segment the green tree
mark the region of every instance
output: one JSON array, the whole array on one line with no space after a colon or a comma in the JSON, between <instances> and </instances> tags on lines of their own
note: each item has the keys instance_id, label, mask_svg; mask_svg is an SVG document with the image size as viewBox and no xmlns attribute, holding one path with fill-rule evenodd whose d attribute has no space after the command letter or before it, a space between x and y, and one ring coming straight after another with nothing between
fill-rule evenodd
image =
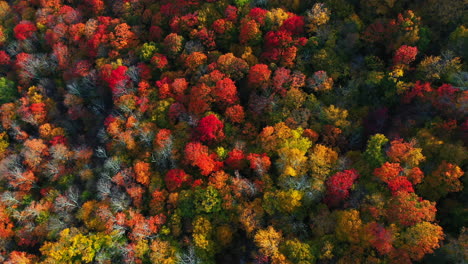
<instances>
[{"instance_id":1,"label":"green tree","mask_svg":"<svg viewBox=\"0 0 468 264\"><path fill-rule=\"evenodd\" d=\"M0 104L7 103L13 101L14 99L17 95L17 93L14 82L4 77L0 77Z\"/></svg>"},{"instance_id":2,"label":"green tree","mask_svg":"<svg viewBox=\"0 0 468 264\"><path fill-rule=\"evenodd\" d=\"M382 134L375 134L368 140L367 147L364 153L364 157L370 166L374 168L379 167L386 161L386 158L382 148L389 140Z\"/></svg>"}]
</instances>

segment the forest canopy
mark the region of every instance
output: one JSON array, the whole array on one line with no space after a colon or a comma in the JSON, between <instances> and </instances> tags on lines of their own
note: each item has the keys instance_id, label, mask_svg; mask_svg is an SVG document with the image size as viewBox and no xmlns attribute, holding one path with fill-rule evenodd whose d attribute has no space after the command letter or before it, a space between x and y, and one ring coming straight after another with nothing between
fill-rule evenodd
<instances>
[{"instance_id":1,"label":"forest canopy","mask_svg":"<svg viewBox=\"0 0 468 264\"><path fill-rule=\"evenodd\" d=\"M466 263L468 239L468 176L468 11L465 0L175 0L0 0L0 262L5 264L116 263L212 264L217 263L282 264L420 263Z\"/></svg>"}]
</instances>

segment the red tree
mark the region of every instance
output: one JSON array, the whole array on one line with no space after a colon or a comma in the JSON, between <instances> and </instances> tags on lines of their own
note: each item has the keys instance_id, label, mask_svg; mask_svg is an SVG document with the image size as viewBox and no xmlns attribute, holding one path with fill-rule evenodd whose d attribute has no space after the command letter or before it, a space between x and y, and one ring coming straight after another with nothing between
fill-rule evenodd
<instances>
[{"instance_id":1,"label":"red tree","mask_svg":"<svg viewBox=\"0 0 468 264\"><path fill-rule=\"evenodd\" d=\"M245 165L245 155L243 151L238 149L234 149L228 153L228 157L225 161L225 164L231 168L234 169L238 170L243 168Z\"/></svg>"},{"instance_id":2,"label":"red tree","mask_svg":"<svg viewBox=\"0 0 468 264\"><path fill-rule=\"evenodd\" d=\"M232 122L235 123L241 123L244 121L245 115L243 107L240 105L235 105L227 108L225 112L226 117Z\"/></svg>"},{"instance_id":3,"label":"red tree","mask_svg":"<svg viewBox=\"0 0 468 264\"><path fill-rule=\"evenodd\" d=\"M394 235L391 230L386 229L385 227L380 224L376 222L372 222L367 225L365 229L366 231L370 236L369 242L370 242L372 246L376 248L378 252L382 255L388 254L389 253L394 249L392 245L394 239Z\"/></svg>"},{"instance_id":4,"label":"red tree","mask_svg":"<svg viewBox=\"0 0 468 264\"><path fill-rule=\"evenodd\" d=\"M224 131L223 133L224 124L218 119L216 115L212 114L201 119L196 129L198 139L202 141L203 142L211 142L218 141L224 138Z\"/></svg>"},{"instance_id":5,"label":"red tree","mask_svg":"<svg viewBox=\"0 0 468 264\"><path fill-rule=\"evenodd\" d=\"M188 107L189 111L193 113L198 115L203 113L209 110L211 106L211 101L212 103L213 99L211 96L211 88L208 86L202 83L203 84L197 85L192 87L190 93L190 101Z\"/></svg>"},{"instance_id":6,"label":"red tree","mask_svg":"<svg viewBox=\"0 0 468 264\"><path fill-rule=\"evenodd\" d=\"M250 163L250 168L254 170L259 174L262 175L268 171L271 165L271 162L269 157L265 153L261 154L251 153L247 156L247 159Z\"/></svg>"},{"instance_id":7,"label":"red tree","mask_svg":"<svg viewBox=\"0 0 468 264\"><path fill-rule=\"evenodd\" d=\"M105 81L106 81L109 86L114 94L118 94L122 92L122 88L130 79L126 74L128 68L125 66L119 66L115 69L111 69L111 65L107 64L108 65L104 65L102 70L101 71L101 78Z\"/></svg>"},{"instance_id":8,"label":"red tree","mask_svg":"<svg viewBox=\"0 0 468 264\"><path fill-rule=\"evenodd\" d=\"M165 181L167 189L172 192L173 191L177 190L178 188L182 187L183 184L190 181L191 179L190 175L186 174L184 170L180 169L172 169L167 172L167 173L165 177Z\"/></svg>"},{"instance_id":9,"label":"red tree","mask_svg":"<svg viewBox=\"0 0 468 264\"><path fill-rule=\"evenodd\" d=\"M300 16L294 15L285 20L282 25L280 29L281 30L285 30L289 32L294 35L299 35L303 33L305 24L304 17Z\"/></svg>"},{"instance_id":10,"label":"red tree","mask_svg":"<svg viewBox=\"0 0 468 264\"><path fill-rule=\"evenodd\" d=\"M398 177L394 178L388 182L388 186L392 193L392 195L397 195L397 193L401 191L408 192L415 192L411 183L406 177L402 176L396 176Z\"/></svg>"},{"instance_id":11,"label":"red tree","mask_svg":"<svg viewBox=\"0 0 468 264\"><path fill-rule=\"evenodd\" d=\"M29 21L21 21L20 23L16 25L14 29L13 29L15 37L16 38L19 40L25 40L31 37L37 30L37 28L34 23L33 23Z\"/></svg>"},{"instance_id":12,"label":"red tree","mask_svg":"<svg viewBox=\"0 0 468 264\"><path fill-rule=\"evenodd\" d=\"M269 11L264 9L256 7L251 9L248 16L254 20L262 26L264 25L265 21L268 12Z\"/></svg>"},{"instance_id":13,"label":"red tree","mask_svg":"<svg viewBox=\"0 0 468 264\"><path fill-rule=\"evenodd\" d=\"M435 202L431 202L427 200L424 200L416 195L414 192L405 192L403 191L398 193L390 199L387 209L386 214L389 221L398 223L403 226L410 226L423 221L434 221L436 212Z\"/></svg>"},{"instance_id":14,"label":"red tree","mask_svg":"<svg viewBox=\"0 0 468 264\"><path fill-rule=\"evenodd\" d=\"M248 81L249 85L255 88L265 89L268 87L269 81L271 74L271 72L266 64L256 64L250 68L248 76Z\"/></svg>"},{"instance_id":15,"label":"red tree","mask_svg":"<svg viewBox=\"0 0 468 264\"><path fill-rule=\"evenodd\" d=\"M342 172L338 172L329 178L326 183L327 189L327 193L325 198L325 202L330 206L336 206L342 201L349 197L349 191L354 183L354 182L359 176L358 172L354 169L346 170Z\"/></svg>"},{"instance_id":16,"label":"red tree","mask_svg":"<svg viewBox=\"0 0 468 264\"><path fill-rule=\"evenodd\" d=\"M384 182L387 183L399 176L400 172L404 171L403 170L400 165L399 163L392 163L386 162L380 167L375 169L374 171L374 175Z\"/></svg>"},{"instance_id":17,"label":"red tree","mask_svg":"<svg viewBox=\"0 0 468 264\"><path fill-rule=\"evenodd\" d=\"M214 171L218 169L223 164L215 160L216 155L210 155L208 151L208 147L204 145L199 142L191 142L186 145L185 150L185 159L190 165L198 167L201 171L202 175L206 176L210 174Z\"/></svg>"},{"instance_id":18,"label":"red tree","mask_svg":"<svg viewBox=\"0 0 468 264\"><path fill-rule=\"evenodd\" d=\"M395 65L402 64L409 64L414 61L418 52L418 51L417 47L413 47L405 45L403 45L396 51L394 56L393 58L393 62Z\"/></svg>"},{"instance_id":19,"label":"red tree","mask_svg":"<svg viewBox=\"0 0 468 264\"><path fill-rule=\"evenodd\" d=\"M1 50L0 51L0 65L9 65L11 63L11 59L10 57L5 51Z\"/></svg>"},{"instance_id":20,"label":"red tree","mask_svg":"<svg viewBox=\"0 0 468 264\"><path fill-rule=\"evenodd\" d=\"M235 85L234 81L233 81L229 78L224 78L216 83L216 87L213 89L213 93L217 98L219 102L224 104L231 105L237 102L238 101L237 92L237 88Z\"/></svg>"}]
</instances>

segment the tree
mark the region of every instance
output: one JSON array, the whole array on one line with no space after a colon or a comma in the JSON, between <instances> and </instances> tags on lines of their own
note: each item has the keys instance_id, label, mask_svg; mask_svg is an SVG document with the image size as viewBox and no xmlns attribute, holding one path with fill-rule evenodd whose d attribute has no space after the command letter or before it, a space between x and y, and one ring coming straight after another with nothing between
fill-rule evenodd
<instances>
[{"instance_id":1,"label":"tree","mask_svg":"<svg viewBox=\"0 0 468 264\"><path fill-rule=\"evenodd\" d=\"M239 149L234 149L228 153L228 156L226 160L225 159L225 164L230 168L238 170L242 169L245 166L246 162L246 157L243 151Z\"/></svg>"},{"instance_id":2,"label":"tree","mask_svg":"<svg viewBox=\"0 0 468 264\"><path fill-rule=\"evenodd\" d=\"M402 45L395 53L393 60L394 65L403 64L407 65L414 61L418 52L418 51L417 47L413 47L405 45Z\"/></svg>"},{"instance_id":3,"label":"tree","mask_svg":"<svg viewBox=\"0 0 468 264\"><path fill-rule=\"evenodd\" d=\"M344 128L348 127L350 123L347 119L348 115L348 111L346 109L342 109L333 105L330 105L322 110L321 117L324 120L328 123L336 127L343 128Z\"/></svg>"},{"instance_id":4,"label":"tree","mask_svg":"<svg viewBox=\"0 0 468 264\"><path fill-rule=\"evenodd\" d=\"M251 87L256 88L263 90L267 88L269 84L269 81L271 73L267 65L263 64L259 64L252 66L249 71L248 78L248 82Z\"/></svg>"},{"instance_id":5,"label":"tree","mask_svg":"<svg viewBox=\"0 0 468 264\"><path fill-rule=\"evenodd\" d=\"M423 221L434 221L436 212L435 202L431 202L423 199L419 197L413 192L399 191L390 199L388 203L386 212L386 216L389 221L395 222L402 226L410 226L414 225Z\"/></svg>"},{"instance_id":6,"label":"tree","mask_svg":"<svg viewBox=\"0 0 468 264\"><path fill-rule=\"evenodd\" d=\"M224 137L224 131L223 133L224 124L220 121L216 115L212 114L209 115L204 117L200 120L198 125L196 129L196 133L198 138L200 141L210 143L219 141L223 139Z\"/></svg>"},{"instance_id":7,"label":"tree","mask_svg":"<svg viewBox=\"0 0 468 264\"><path fill-rule=\"evenodd\" d=\"M234 105L226 108L225 114L226 116L231 122L236 123L241 123L244 121L245 115L244 108L240 105Z\"/></svg>"},{"instance_id":8,"label":"tree","mask_svg":"<svg viewBox=\"0 0 468 264\"><path fill-rule=\"evenodd\" d=\"M190 165L198 167L201 171L202 175L206 176L213 172L217 170L217 169L221 164L214 159L214 156L208 153L208 147L204 145L199 142L191 142L186 145L185 150L185 159Z\"/></svg>"},{"instance_id":9,"label":"tree","mask_svg":"<svg viewBox=\"0 0 468 264\"><path fill-rule=\"evenodd\" d=\"M138 41L138 39L136 35L131 31L131 27L128 24L124 23L120 23L122 24L118 24L114 29L114 32L110 33L109 37L111 41L110 43L112 47L113 47L117 50L120 50L128 48L135 46Z\"/></svg>"},{"instance_id":10,"label":"tree","mask_svg":"<svg viewBox=\"0 0 468 264\"><path fill-rule=\"evenodd\" d=\"M266 229L262 229L257 232L254 237L254 241L256 245L260 248L260 252L266 256L272 257L277 255L280 254L279 251L279 246L283 238L282 239L282 234L280 231L276 231L273 227L274 226L270 226Z\"/></svg>"},{"instance_id":11,"label":"tree","mask_svg":"<svg viewBox=\"0 0 468 264\"><path fill-rule=\"evenodd\" d=\"M390 146L386 153L390 161L394 162L398 162L406 165L410 168L417 167L419 163L425 160L425 158L422 153L422 149L414 147L416 143L415 141L407 142L403 142L403 138L398 140L393 140L390 144Z\"/></svg>"},{"instance_id":12,"label":"tree","mask_svg":"<svg viewBox=\"0 0 468 264\"><path fill-rule=\"evenodd\" d=\"M363 225L360 215L359 211L352 209L351 210L341 211L337 211L336 215L337 219L336 227L335 231L338 239L342 241L349 242L353 244L357 244L361 242L362 237Z\"/></svg>"},{"instance_id":13,"label":"tree","mask_svg":"<svg viewBox=\"0 0 468 264\"><path fill-rule=\"evenodd\" d=\"M17 94L17 91L14 82L4 77L0 77L0 104L2 104L7 103L12 101L16 98Z\"/></svg>"},{"instance_id":14,"label":"tree","mask_svg":"<svg viewBox=\"0 0 468 264\"><path fill-rule=\"evenodd\" d=\"M374 169L374 170L373 174L382 181L386 183L390 182L391 181L398 177L403 170L401 167L399 163L393 163L385 162L381 167Z\"/></svg>"},{"instance_id":15,"label":"tree","mask_svg":"<svg viewBox=\"0 0 468 264\"><path fill-rule=\"evenodd\" d=\"M222 170L219 171L215 172L210 176L208 184L218 190L222 190L223 189L227 186L227 182L230 177L231 176Z\"/></svg>"},{"instance_id":16,"label":"tree","mask_svg":"<svg viewBox=\"0 0 468 264\"><path fill-rule=\"evenodd\" d=\"M213 99L211 95L212 90L210 87L203 83L200 84L192 87L190 91L190 97L191 99L188 106L189 111L195 114L200 115L204 113L210 109Z\"/></svg>"},{"instance_id":17,"label":"tree","mask_svg":"<svg viewBox=\"0 0 468 264\"><path fill-rule=\"evenodd\" d=\"M143 200L143 196L145 192L145 189L142 187L135 184L131 184L131 185L126 187L126 191L132 200L134 205L136 208L140 208L142 206Z\"/></svg>"},{"instance_id":18,"label":"tree","mask_svg":"<svg viewBox=\"0 0 468 264\"><path fill-rule=\"evenodd\" d=\"M295 15L293 15L284 21L280 28L280 30L285 30L289 32L293 35L300 35L304 32L305 22L304 17Z\"/></svg>"},{"instance_id":19,"label":"tree","mask_svg":"<svg viewBox=\"0 0 468 264\"><path fill-rule=\"evenodd\" d=\"M139 161L137 161L134 165L134 169L136 177L135 181L146 186L148 186L150 182L150 178L151 174L150 169L150 164L145 162Z\"/></svg>"},{"instance_id":20,"label":"tree","mask_svg":"<svg viewBox=\"0 0 468 264\"><path fill-rule=\"evenodd\" d=\"M281 251L287 258L289 260L293 263L297 264L302 263L314 263L315 261L315 257L312 251L312 248L306 243L304 243L297 239L292 239L294 240L288 240L284 243L281 244L280 249Z\"/></svg>"},{"instance_id":21,"label":"tree","mask_svg":"<svg viewBox=\"0 0 468 264\"><path fill-rule=\"evenodd\" d=\"M407 177L410 182L414 185L418 184L422 182L424 177L424 174L419 167L415 167L411 169L407 172Z\"/></svg>"},{"instance_id":22,"label":"tree","mask_svg":"<svg viewBox=\"0 0 468 264\"><path fill-rule=\"evenodd\" d=\"M35 255L20 251L12 251L10 254L8 260L3 264L29 264L38 263L38 259Z\"/></svg>"},{"instance_id":23,"label":"tree","mask_svg":"<svg viewBox=\"0 0 468 264\"><path fill-rule=\"evenodd\" d=\"M262 202L260 198L256 198L251 202L243 202L242 206L238 207L239 217L239 221L243 229L250 235L259 227L262 220L264 214L264 210L262 206Z\"/></svg>"},{"instance_id":24,"label":"tree","mask_svg":"<svg viewBox=\"0 0 468 264\"><path fill-rule=\"evenodd\" d=\"M371 167L378 167L382 165L386 160L386 158L382 149L382 148L388 141L388 140L384 135L380 134L376 134L372 136L371 137L368 141L366 149L364 153L364 157Z\"/></svg>"},{"instance_id":25,"label":"tree","mask_svg":"<svg viewBox=\"0 0 468 264\"><path fill-rule=\"evenodd\" d=\"M22 21L14 27L13 31L14 31L15 38L19 40L25 40L29 38L37 31L37 27L32 22L23 20L24 21Z\"/></svg>"},{"instance_id":26,"label":"tree","mask_svg":"<svg viewBox=\"0 0 468 264\"><path fill-rule=\"evenodd\" d=\"M217 82L215 88L213 89L213 93L217 100L219 104L226 105L231 105L235 104L238 100L237 93L237 88L234 82L229 78L225 78Z\"/></svg>"},{"instance_id":27,"label":"tree","mask_svg":"<svg viewBox=\"0 0 468 264\"><path fill-rule=\"evenodd\" d=\"M211 238L213 230L212 231L213 227L212 225L208 219L202 216L198 216L194 221L193 224L193 241L196 247L207 253L214 253L214 242Z\"/></svg>"},{"instance_id":28,"label":"tree","mask_svg":"<svg viewBox=\"0 0 468 264\"><path fill-rule=\"evenodd\" d=\"M386 228L383 225L376 222L371 222L364 227L365 232L369 234L369 241L372 246L378 250L379 254L384 255L388 254L394 250L393 245L395 239L395 235L392 229Z\"/></svg>"},{"instance_id":29,"label":"tree","mask_svg":"<svg viewBox=\"0 0 468 264\"><path fill-rule=\"evenodd\" d=\"M305 39L302 38L294 41L290 32L285 30L280 30L276 31L270 31L266 33L264 40L264 51L261 56L267 61L272 62L278 63L282 66L292 67L294 64L294 60L296 57L296 53L298 49L295 45L302 45L306 43Z\"/></svg>"},{"instance_id":30,"label":"tree","mask_svg":"<svg viewBox=\"0 0 468 264\"><path fill-rule=\"evenodd\" d=\"M175 33L170 33L172 34L167 35L164 40L164 47L166 51L170 57L173 57L179 53L182 49L182 45L184 40L183 36L181 36Z\"/></svg>"},{"instance_id":31,"label":"tree","mask_svg":"<svg viewBox=\"0 0 468 264\"><path fill-rule=\"evenodd\" d=\"M118 245L111 236L102 233L90 234L84 234L75 228L66 228L60 232L59 238L57 242L46 242L40 249L40 250L44 257L43 263L47 264L58 263L70 263L78 261L84 263L92 263L99 252L105 252L110 253L112 247L117 247Z\"/></svg>"},{"instance_id":32,"label":"tree","mask_svg":"<svg viewBox=\"0 0 468 264\"><path fill-rule=\"evenodd\" d=\"M198 188L195 190L193 203L194 202L196 213L218 213L221 209L221 197L219 192L213 186L209 186L205 188L207 189Z\"/></svg>"},{"instance_id":33,"label":"tree","mask_svg":"<svg viewBox=\"0 0 468 264\"><path fill-rule=\"evenodd\" d=\"M0 53L0 67L5 66L9 66L11 63L11 59L10 57L5 51L1 50ZM1 44L1 40L0 42Z\"/></svg>"},{"instance_id":34,"label":"tree","mask_svg":"<svg viewBox=\"0 0 468 264\"><path fill-rule=\"evenodd\" d=\"M155 66L157 69L161 70L165 69L168 65L169 64L168 60L166 56L162 54L156 53L151 59L151 64Z\"/></svg>"},{"instance_id":35,"label":"tree","mask_svg":"<svg viewBox=\"0 0 468 264\"><path fill-rule=\"evenodd\" d=\"M330 17L330 11L325 6L325 4L321 3L315 3L311 10L307 10L306 15L306 27L308 32L313 32L317 31L319 27L327 23Z\"/></svg>"},{"instance_id":36,"label":"tree","mask_svg":"<svg viewBox=\"0 0 468 264\"><path fill-rule=\"evenodd\" d=\"M280 211L284 213L288 213L292 214L302 206L303 192L297 190L289 189L291 190L284 191L282 190L275 193L275 198L276 196L277 207Z\"/></svg>"},{"instance_id":37,"label":"tree","mask_svg":"<svg viewBox=\"0 0 468 264\"><path fill-rule=\"evenodd\" d=\"M29 139L24 142L25 147L22 152L24 159L24 163L30 167L31 168L37 168L40 163L41 163L42 159L43 156L48 155L48 148L47 146L42 139Z\"/></svg>"},{"instance_id":38,"label":"tree","mask_svg":"<svg viewBox=\"0 0 468 264\"><path fill-rule=\"evenodd\" d=\"M411 183L406 177L402 176L399 176L393 179L388 182L388 186L392 193L392 195L397 195L397 193L402 191L405 192L415 192Z\"/></svg>"},{"instance_id":39,"label":"tree","mask_svg":"<svg viewBox=\"0 0 468 264\"><path fill-rule=\"evenodd\" d=\"M406 251L411 259L417 261L421 260L425 254L429 254L434 252L434 250L440 247L439 243L443 240L443 231L441 226L427 222L422 222L417 224L406 229L401 235L400 240L402 244L401 248Z\"/></svg>"},{"instance_id":40,"label":"tree","mask_svg":"<svg viewBox=\"0 0 468 264\"><path fill-rule=\"evenodd\" d=\"M218 57L218 59L216 63L217 69L222 73L226 74L226 77L230 78L235 81L237 81L243 78L248 71L249 70L249 66L246 61L240 58L238 58L232 53L227 53Z\"/></svg>"},{"instance_id":41,"label":"tree","mask_svg":"<svg viewBox=\"0 0 468 264\"><path fill-rule=\"evenodd\" d=\"M97 15L101 14L104 10L105 8L105 4L103 0L85 0L83 5L81 6L87 11L90 11L92 14ZM88 12L84 12L86 13Z\"/></svg>"},{"instance_id":42,"label":"tree","mask_svg":"<svg viewBox=\"0 0 468 264\"><path fill-rule=\"evenodd\" d=\"M158 50L157 46L156 48L156 43L152 42L149 42L145 43L141 46L140 51L139 57L143 60L146 61L150 60L153 56Z\"/></svg>"},{"instance_id":43,"label":"tree","mask_svg":"<svg viewBox=\"0 0 468 264\"><path fill-rule=\"evenodd\" d=\"M311 171L313 177L319 179L323 181L327 178L335 164L338 160L338 153L331 149L325 146L320 144L316 144L313 148L309 156L309 164Z\"/></svg>"},{"instance_id":44,"label":"tree","mask_svg":"<svg viewBox=\"0 0 468 264\"><path fill-rule=\"evenodd\" d=\"M119 66L114 69L108 69L112 67L109 64L108 66L104 66L101 73L101 78L103 78L103 80L107 82L112 91L114 95L120 95L124 90L125 85L130 81L129 77L126 74L126 73L128 69L126 66Z\"/></svg>"},{"instance_id":45,"label":"tree","mask_svg":"<svg viewBox=\"0 0 468 264\"><path fill-rule=\"evenodd\" d=\"M269 157L264 153L262 154L250 153L247 157L247 159L250 163L250 168L252 169L260 175L262 175L266 173L269 169L271 165L271 161Z\"/></svg>"},{"instance_id":46,"label":"tree","mask_svg":"<svg viewBox=\"0 0 468 264\"><path fill-rule=\"evenodd\" d=\"M1 221L0 228L0 238L5 241L6 241L14 235L14 224L9 215L7 212L6 208L2 205L0 207L0 217Z\"/></svg>"},{"instance_id":47,"label":"tree","mask_svg":"<svg viewBox=\"0 0 468 264\"><path fill-rule=\"evenodd\" d=\"M459 180L464 174L460 167L454 164L443 161L430 175L426 176L425 181L421 185L421 190L424 195L433 200L438 200L446 195L451 192L457 192L463 190L463 183Z\"/></svg>"},{"instance_id":48,"label":"tree","mask_svg":"<svg viewBox=\"0 0 468 264\"><path fill-rule=\"evenodd\" d=\"M261 41L262 33L259 24L254 20L253 20L245 18L241 20L240 31L240 36L239 34L240 43L244 45L250 45L252 46L257 44Z\"/></svg>"},{"instance_id":49,"label":"tree","mask_svg":"<svg viewBox=\"0 0 468 264\"><path fill-rule=\"evenodd\" d=\"M329 77L325 71L318 71L314 73L314 75L307 80L307 87L308 87L315 91L330 91L333 87L333 78Z\"/></svg>"},{"instance_id":50,"label":"tree","mask_svg":"<svg viewBox=\"0 0 468 264\"><path fill-rule=\"evenodd\" d=\"M336 206L342 201L349 197L349 192L354 182L359 176L358 172L354 169L346 170L342 172L338 172L329 178L328 178L326 182L327 190L325 201L329 206Z\"/></svg>"},{"instance_id":51,"label":"tree","mask_svg":"<svg viewBox=\"0 0 468 264\"><path fill-rule=\"evenodd\" d=\"M167 241L159 239L154 239L156 240L153 240L150 247L151 249L150 256L150 260L154 263L175 264L176 262L176 249Z\"/></svg>"},{"instance_id":52,"label":"tree","mask_svg":"<svg viewBox=\"0 0 468 264\"><path fill-rule=\"evenodd\" d=\"M185 57L185 65L190 71L195 72L201 66L205 64L207 60L207 56L204 53L200 52L194 52Z\"/></svg>"},{"instance_id":53,"label":"tree","mask_svg":"<svg viewBox=\"0 0 468 264\"><path fill-rule=\"evenodd\" d=\"M82 220L87 228L90 230L101 232L106 231L106 226L108 226L108 223L113 222L111 219L113 216L110 210L109 205L105 202L99 202L95 200L91 200L84 203L79 210L78 215L78 219Z\"/></svg>"},{"instance_id":54,"label":"tree","mask_svg":"<svg viewBox=\"0 0 468 264\"><path fill-rule=\"evenodd\" d=\"M176 78L172 83L170 86L172 94L171 95L173 98L179 101L182 101L184 97L185 93L189 86L189 84L185 78Z\"/></svg>"},{"instance_id":55,"label":"tree","mask_svg":"<svg viewBox=\"0 0 468 264\"><path fill-rule=\"evenodd\" d=\"M306 171L306 167L307 157L305 156L305 152L300 150L296 148L292 148L282 147L284 148L278 149L278 153L279 157L276 163L279 170L282 176L288 176L299 177L303 175Z\"/></svg>"},{"instance_id":56,"label":"tree","mask_svg":"<svg viewBox=\"0 0 468 264\"><path fill-rule=\"evenodd\" d=\"M191 180L191 176L185 173L185 171L181 169L171 169L166 173L165 180L166 186L168 190L172 192L178 189L183 186L184 183L189 183Z\"/></svg>"}]
</instances>

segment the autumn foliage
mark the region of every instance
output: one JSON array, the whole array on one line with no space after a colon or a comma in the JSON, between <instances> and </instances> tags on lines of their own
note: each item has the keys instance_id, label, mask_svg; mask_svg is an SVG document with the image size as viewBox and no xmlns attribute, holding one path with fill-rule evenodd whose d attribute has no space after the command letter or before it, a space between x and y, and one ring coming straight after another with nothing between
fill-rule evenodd
<instances>
[{"instance_id":1,"label":"autumn foliage","mask_svg":"<svg viewBox=\"0 0 468 264\"><path fill-rule=\"evenodd\" d=\"M122 1L0 0L0 263L12 264L101 263L143 264L148 263L181 264L246 263L250 264L381 263L466 263L466 207L468 156L468 102L466 0L397 1L393 0L329 0L320 2L301 0L126 0Z\"/></svg>"}]
</instances>

